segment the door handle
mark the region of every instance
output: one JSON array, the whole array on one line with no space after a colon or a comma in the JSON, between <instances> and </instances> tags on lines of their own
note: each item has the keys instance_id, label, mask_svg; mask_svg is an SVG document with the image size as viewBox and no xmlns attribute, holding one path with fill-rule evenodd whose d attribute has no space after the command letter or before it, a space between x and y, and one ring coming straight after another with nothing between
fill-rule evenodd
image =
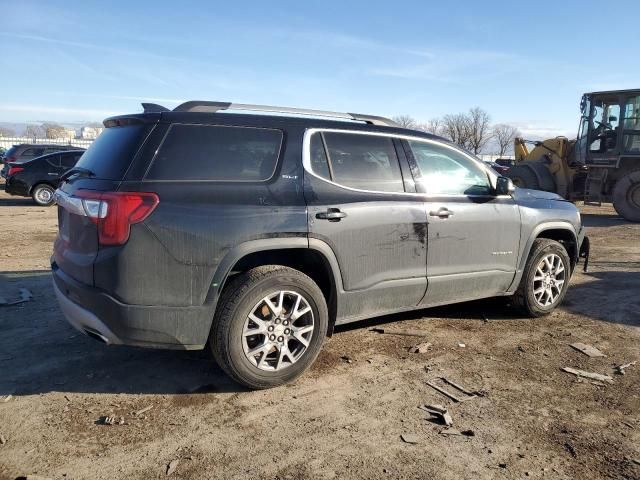
<instances>
[{"instance_id":1,"label":"door handle","mask_svg":"<svg viewBox=\"0 0 640 480\"><path fill-rule=\"evenodd\" d=\"M337 222L348 215L344 212L342 212L336 208L330 208L325 212L320 212L315 215L317 219L322 219L327 220L331 222Z\"/></svg>"},{"instance_id":2,"label":"door handle","mask_svg":"<svg viewBox=\"0 0 640 480\"><path fill-rule=\"evenodd\" d=\"M453 212L449 210L449 209L445 207L442 207L437 210L438 211L434 210L430 211L429 214L430 216L442 218L447 218L452 215L453 215Z\"/></svg>"}]
</instances>

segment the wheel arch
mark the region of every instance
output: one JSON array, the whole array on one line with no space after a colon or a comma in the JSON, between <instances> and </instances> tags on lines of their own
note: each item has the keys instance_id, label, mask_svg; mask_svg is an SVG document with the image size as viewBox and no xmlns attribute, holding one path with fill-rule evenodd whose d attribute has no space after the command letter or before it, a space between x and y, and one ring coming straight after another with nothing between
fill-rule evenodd
<instances>
[{"instance_id":1,"label":"wheel arch","mask_svg":"<svg viewBox=\"0 0 640 480\"><path fill-rule=\"evenodd\" d=\"M546 222L538 225L533 229L526 242L525 246L521 252L517 270L511 285L507 291L512 293L518 288L532 247L535 240L539 238L546 238L558 241L566 246L571 262L571 272L573 272L578 258L578 237L571 223L562 221Z\"/></svg>"},{"instance_id":2,"label":"wheel arch","mask_svg":"<svg viewBox=\"0 0 640 480\"><path fill-rule=\"evenodd\" d=\"M523 252L520 263L520 268L523 269L526 263L534 241L539 238L545 238L557 241L564 245L571 260L571 271L572 273L578 258L578 237L572 225L566 222L551 222L539 225L535 228L530 236L525 249Z\"/></svg>"},{"instance_id":3,"label":"wheel arch","mask_svg":"<svg viewBox=\"0 0 640 480\"><path fill-rule=\"evenodd\" d=\"M331 335L336 321L338 296L342 289L342 280L337 261L332 249L324 241L303 237L281 237L269 239L262 239L245 242L233 248L223 257L214 274L207 297L206 303L213 306L211 320L213 320L219 297L231 278L240 273L261 265L281 265L296 269L307 275L317 283L326 298L329 315L329 321L327 335Z\"/></svg>"},{"instance_id":4,"label":"wheel arch","mask_svg":"<svg viewBox=\"0 0 640 480\"><path fill-rule=\"evenodd\" d=\"M29 190L29 194L32 195L36 187L40 185L46 185L56 190L57 187L51 183L47 181L37 181L31 186Z\"/></svg>"}]
</instances>

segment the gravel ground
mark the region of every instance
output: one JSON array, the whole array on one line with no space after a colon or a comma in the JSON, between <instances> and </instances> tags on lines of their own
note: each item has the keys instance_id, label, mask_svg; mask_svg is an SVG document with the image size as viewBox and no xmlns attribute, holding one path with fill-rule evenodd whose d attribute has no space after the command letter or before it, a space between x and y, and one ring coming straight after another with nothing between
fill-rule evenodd
<instances>
[{"instance_id":1,"label":"gravel ground","mask_svg":"<svg viewBox=\"0 0 640 480\"><path fill-rule=\"evenodd\" d=\"M247 392L224 376L206 352L175 352L104 346L78 333L66 324L55 302L47 266L56 229L56 208L42 208L0 192L0 296L16 297L21 287L33 292L32 301L0 309L0 480L35 474L51 478L166 478L171 463L170 478L277 478L281 479L430 478L640 478L640 363L615 376L613 366L640 359L640 225L623 222L610 207L581 209L593 244L590 273L576 272L565 303L549 317L535 320L520 318L496 299L379 318L341 328L326 343L315 365L294 384L267 391ZM456 404L424 383L441 375L485 395ZM441 435L443 427L417 406L427 403L447 405L458 431L472 430L473 436ZM613 376L613 384L597 384L560 371L567 366ZM370 330L376 326L426 330L428 338L380 334ZM607 357L592 359L568 346L577 341L598 347ZM424 354L409 353L409 348L425 339L433 346ZM102 416L123 417L124 424L102 425ZM402 434L415 434L417 444L403 443Z\"/></svg>"}]
</instances>

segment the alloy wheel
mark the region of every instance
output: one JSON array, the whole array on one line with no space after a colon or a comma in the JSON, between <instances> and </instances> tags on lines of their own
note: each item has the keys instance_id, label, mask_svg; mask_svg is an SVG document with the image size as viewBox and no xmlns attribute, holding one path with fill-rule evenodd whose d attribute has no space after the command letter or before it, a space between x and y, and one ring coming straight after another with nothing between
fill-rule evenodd
<instances>
[{"instance_id":1,"label":"alloy wheel","mask_svg":"<svg viewBox=\"0 0 640 480\"><path fill-rule=\"evenodd\" d=\"M266 296L255 305L245 321L242 336L243 350L246 357L253 365L262 370L271 371L280 371L294 364L303 356L309 345L314 332L314 318L313 311L308 300L298 292L282 290L272 293Z\"/></svg>"},{"instance_id":2,"label":"alloy wheel","mask_svg":"<svg viewBox=\"0 0 640 480\"><path fill-rule=\"evenodd\" d=\"M534 298L537 304L543 307L547 307L554 304L558 299L562 291L566 278L566 269L563 260L559 255L553 254L548 254L543 257L538 264L533 279L533 292Z\"/></svg>"}]
</instances>

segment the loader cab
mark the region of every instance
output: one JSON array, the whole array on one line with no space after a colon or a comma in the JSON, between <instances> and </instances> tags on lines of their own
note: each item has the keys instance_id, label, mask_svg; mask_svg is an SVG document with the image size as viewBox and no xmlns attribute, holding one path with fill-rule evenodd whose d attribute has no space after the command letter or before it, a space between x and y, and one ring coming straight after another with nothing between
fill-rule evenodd
<instances>
[{"instance_id":1,"label":"loader cab","mask_svg":"<svg viewBox=\"0 0 640 480\"><path fill-rule=\"evenodd\" d=\"M581 120L576 145L576 161L583 165L618 168L621 157L640 157L640 90L622 90L618 91L588 93L583 96L581 104Z\"/></svg>"}]
</instances>

